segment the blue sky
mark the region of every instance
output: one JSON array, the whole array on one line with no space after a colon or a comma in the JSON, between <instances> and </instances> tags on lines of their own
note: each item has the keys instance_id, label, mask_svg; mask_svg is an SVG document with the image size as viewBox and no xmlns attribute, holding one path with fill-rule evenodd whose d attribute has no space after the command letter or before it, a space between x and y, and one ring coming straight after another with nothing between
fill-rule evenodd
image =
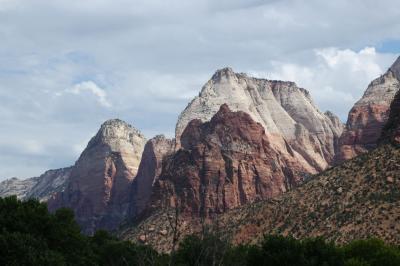
<instances>
[{"instance_id":1,"label":"blue sky","mask_svg":"<svg viewBox=\"0 0 400 266\"><path fill-rule=\"evenodd\" d=\"M27 177L38 175L47 169L72 165L88 141L97 131L101 123L110 118L120 118L135 126L149 138L160 132L172 137L178 115L217 69L228 66L239 72L245 72L262 78L291 80L309 90L314 100L322 111L331 110L344 121L350 108L361 96L369 82L385 71L400 53L400 9L396 0L388 1L356 0L352 1L248 0L195 1L159 0L136 1L120 0L89 0L85 1L69 0L0 0L0 179L14 176Z\"/></svg>"}]
</instances>

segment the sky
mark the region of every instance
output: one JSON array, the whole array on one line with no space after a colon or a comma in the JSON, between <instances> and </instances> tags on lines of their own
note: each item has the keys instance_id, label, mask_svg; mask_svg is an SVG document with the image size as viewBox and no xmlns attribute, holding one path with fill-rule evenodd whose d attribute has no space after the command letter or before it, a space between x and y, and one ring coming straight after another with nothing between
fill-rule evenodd
<instances>
[{"instance_id":1,"label":"sky","mask_svg":"<svg viewBox=\"0 0 400 266\"><path fill-rule=\"evenodd\" d=\"M337 0L333 1L301 0L197 0L128 0L0 0L0 179L17 176L23 178L40 175L44 170L71 166L103 122L111 118L119 118L133 125L149 139L159 133L173 138L176 118L217 69L229 66L237 72L244 72L260 78L289 80L308 90L321 111L332 110L344 123L351 107L362 95L369 82L383 73L400 54L400 8L398 0Z\"/></svg>"}]
</instances>

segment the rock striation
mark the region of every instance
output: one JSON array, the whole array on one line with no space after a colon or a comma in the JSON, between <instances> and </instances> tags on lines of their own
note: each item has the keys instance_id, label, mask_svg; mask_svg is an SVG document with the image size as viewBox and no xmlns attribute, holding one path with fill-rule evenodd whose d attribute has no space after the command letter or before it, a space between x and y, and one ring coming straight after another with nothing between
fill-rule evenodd
<instances>
[{"instance_id":1,"label":"rock striation","mask_svg":"<svg viewBox=\"0 0 400 266\"><path fill-rule=\"evenodd\" d=\"M131 184L137 172L146 140L140 132L128 124L118 119L115 119L104 122L99 131L89 142L87 146L73 167L68 184L64 191L57 194L49 200L48 205L50 210L54 210L61 207L68 207L74 210L77 221L81 226L83 231L88 234L92 234L96 229L101 229L112 230L117 228L122 221L126 218L129 209L130 201Z\"/></svg>"},{"instance_id":2,"label":"rock striation","mask_svg":"<svg viewBox=\"0 0 400 266\"><path fill-rule=\"evenodd\" d=\"M263 199L274 197L290 189L302 181L305 176L310 173L310 169L306 168L295 156L294 152L288 144L279 149L272 145L273 139L266 135L264 127L253 120L249 114L241 111L234 112L229 109L228 105L224 104L208 123L197 119L191 121L181 135L180 142L181 148L167 158L163 165L160 177L155 181L151 205L157 209L161 206L176 206L183 215L194 217L212 218L216 215L241 205Z\"/></svg>"},{"instance_id":3,"label":"rock striation","mask_svg":"<svg viewBox=\"0 0 400 266\"><path fill-rule=\"evenodd\" d=\"M41 201L46 201L54 194L64 189L68 181L72 168L71 166L66 168L56 169L47 171L43 174L38 177L34 177L22 180L17 178L12 178L4 181L0 183L0 197L5 197L9 196L14 195L21 199L35 198Z\"/></svg>"},{"instance_id":4,"label":"rock striation","mask_svg":"<svg viewBox=\"0 0 400 266\"><path fill-rule=\"evenodd\" d=\"M158 135L148 141L145 146L137 174L132 186L131 201L130 218L134 218L141 214L144 209L146 208L152 194L153 185L157 180L162 170L162 165L165 158L174 152L175 142L174 140L168 139L163 135Z\"/></svg>"},{"instance_id":5,"label":"rock striation","mask_svg":"<svg viewBox=\"0 0 400 266\"><path fill-rule=\"evenodd\" d=\"M182 133L191 120L196 119L207 122L216 113L222 104L226 104L234 111L242 111L247 113L257 122L263 126L272 143L277 147L284 150L286 145L290 146L295 157L304 164L306 168L311 169L316 173L328 167L332 163L335 153L335 145L342 132L343 127L336 116L331 113L321 113L314 104L308 92L304 89L297 87L294 82L277 81L255 78L233 72L229 67L217 71L203 87L199 95L193 99L179 117L176 128L177 149L181 145L179 141Z\"/></svg>"},{"instance_id":6,"label":"rock striation","mask_svg":"<svg viewBox=\"0 0 400 266\"><path fill-rule=\"evenodd\" d=\"M338 152L335 161L339 163L376 148L383 127L386 123L388 119L390 104L394 96L400 87L400 56L389 69L386 73L371 82L361 99L355 104L349 113L345 129L339 140Z\"/></svg>"}]
</instances>

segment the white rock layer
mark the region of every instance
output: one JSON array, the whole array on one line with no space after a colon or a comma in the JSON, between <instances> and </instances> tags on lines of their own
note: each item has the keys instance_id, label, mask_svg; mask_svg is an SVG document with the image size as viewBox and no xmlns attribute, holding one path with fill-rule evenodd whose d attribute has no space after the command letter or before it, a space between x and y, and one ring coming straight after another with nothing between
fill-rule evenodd
<instances>
[{"instance_id":1,"label":"white rock layer","mask_svg":"<svg viewBox=\"0 0 400 266\"><path fill-rule=\"evenodd\" d=\"M276 81L249 77L245 74L234 73L231 68L225 68L216 72L213 76L204 86L198 96L194 98L180 115L176 127L176 148L180 147L180 137L187 124L194 119L199 119L206 122L218 111L220 106L225 103L234 111L245 111L256 121L262 124L267 134L273 139L276 146L290 145L298 158L313 172L318 172L326 168L332 163L335 152L335 145L344 127L332 113L325 114L317 109L307 90L297 87L294 82Z\"/></svg>"}]
</instances>

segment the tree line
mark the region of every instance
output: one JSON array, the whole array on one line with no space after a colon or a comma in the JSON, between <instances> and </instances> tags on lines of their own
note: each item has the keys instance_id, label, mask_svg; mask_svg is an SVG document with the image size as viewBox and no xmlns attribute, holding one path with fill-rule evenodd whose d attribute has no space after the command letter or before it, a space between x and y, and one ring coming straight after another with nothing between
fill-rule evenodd
<instances>
[{"instance_id":1,"label":"tree line","mask_svg":"<svg viewBox=\"0 0 400 266\"><path fill-rule=\"evenodd\" d=\"M299 240L289 237L266 234L259 245L244 245L234 246L217 235L208 232L200 236L194 235L185 237L172 254L160 254L148 246L120 240L105 231L97 231L92 237L81 234L79 226L75 221L72 209L60 209L53 213L49 213L45 204L32 199L22 202L15 197L0 198L0 265L108 265L112 266L125 265L233 265L308 266L394 266L400 265L400 247L395 245L389 245L378 239L357 240L341 246L325 241L321 238L314 238Z\"/></svg>"}]
</instances>

